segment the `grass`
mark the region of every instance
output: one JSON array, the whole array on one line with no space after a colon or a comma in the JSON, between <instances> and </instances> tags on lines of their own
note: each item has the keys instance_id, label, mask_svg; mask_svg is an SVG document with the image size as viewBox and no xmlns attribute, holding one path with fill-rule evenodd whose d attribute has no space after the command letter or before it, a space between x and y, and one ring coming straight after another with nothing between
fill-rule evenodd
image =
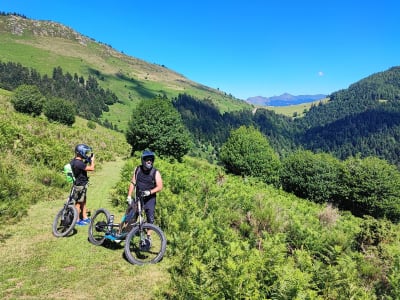
<instances>
[{"instance_id":1,"label":"grass","mask_svg":"<svg viewBox=\"0 0 400 300\"><path fill-rule=\"evenodd\" d=\"M326 98L324 99L312 102L299 104L298 105L282 106L272 107L274 106L265 106L261 107L263 108L274 111L275 113L284 115L290 117L294 117L296 114L296 117L303 117L305 113L306 112L310 109L312 105L318 105L320 102L325 103L330 99Z\"/></svg>"},{"instance_id":2,"label":"grass","mask_svg":"<svg viewBox=\"0 0 400 300\"><path fill-rule=\"evenodd\" d=\"M158 291L169 279L167 271L168 263L167 257L161 263L142 267L131 265L123 256L123 244L108 248L101 246L94 246L88 242L87 227L76 227L76 234L65 238L53 238L51 227L53 219L57 212L62 206L64 199L54 201L42 201L30 208L29 213L22 221L15 225L2 227L9 237L4 243L0 244L0 262L2 270L0 274L0 299L98 299L117 298L152 299L157 298ZM88 207L93 210L102 207L116 214L116 220L122 216L122 212L115 212L108 199L108 192L119 179L119 172L124 162L123 159L111 162L105 163L100 171L95 171L91 177L91 184L88 191Z\"/></svg>"}]
</instances>

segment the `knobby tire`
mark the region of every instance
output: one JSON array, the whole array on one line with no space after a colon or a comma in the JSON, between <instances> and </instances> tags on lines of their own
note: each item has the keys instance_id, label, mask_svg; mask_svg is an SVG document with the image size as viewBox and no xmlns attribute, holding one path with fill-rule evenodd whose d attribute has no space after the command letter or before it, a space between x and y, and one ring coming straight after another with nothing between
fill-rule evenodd
<instances>
[{"instance_id":1,"label":"knobby tire","mask_svg":"<svg viewBox=\"0 0 400 300\"><path fill-rule=\"evenodd\" d=\"M103 208L99 208L95 213L91 219L88 230L88 238L91 243L98 246L102 245L104 242L108 227L107 226L109 222L110 218L110 214L109 211Z\"/></svg>"},{"instance_id":2,"label":"knobby tire","mask_svg":"<svg viewBox=\"0 0 400 300\"><path fill-rule=\"evenodd\" d=\"M136 226L130 231L125 240L124 252L127 260L132 264L141 265L159 262L163 257L165 253L166 249L166 243L167 243L165 235L161 229L157 226L153 224L147 223L142 224L142 233L138 225ZM151 239L151 247L147 247L150 245L142 245L142 239L146 234L147 230L152 230Z\"/></svg>"},{"instance_id":3,"label":"knobby tire","mask_svg":"<svg viewBox=\"0 0 400 300\"><path fill-rule=\"evenodd\" d=\"M52 228L53 234L56 237L64 237L70 234L74 228L78 219L78 212L75 206L73 205L68 205L66 208L64 207L58 212L53 222Z\"/></svg>"}]
</instances>

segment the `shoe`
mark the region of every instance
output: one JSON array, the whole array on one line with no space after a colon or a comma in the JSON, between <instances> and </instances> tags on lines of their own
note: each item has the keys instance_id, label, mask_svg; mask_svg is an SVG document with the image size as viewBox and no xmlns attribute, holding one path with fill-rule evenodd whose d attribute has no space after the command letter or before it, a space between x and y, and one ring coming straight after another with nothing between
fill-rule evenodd
<instances>
[{"instance_id":1,"label":"shoe","mask_svg":"<svg viewBox=\"0 0 400 300\"><path fill-rule=\"evenodd\" d=\"M77 221L76 225L80 226L84 226L89 224L83 221L85 220L80 220L78 221Z\"/></svg>"},{"instance_id":2,"label":"shoe","mask_svg":"<svg viewBox=\"0 0 400 300\"><path fill-rule=\"evenodd\" d=\"M150 249L152 245L152 242L150 237L146 237L148 238L145 238L145 241L147 249Z\"/></svg>"},{"instance_id":3,"label":"shoe","mask_svg":"<svg viewBox=\"0 0 400 300\"><path fill-rule=\"evenodd\" d=\"M81 220L87 224L89 224L91 220L90 218L86 218L86 219Z\"/></svg>"}]
</instances>

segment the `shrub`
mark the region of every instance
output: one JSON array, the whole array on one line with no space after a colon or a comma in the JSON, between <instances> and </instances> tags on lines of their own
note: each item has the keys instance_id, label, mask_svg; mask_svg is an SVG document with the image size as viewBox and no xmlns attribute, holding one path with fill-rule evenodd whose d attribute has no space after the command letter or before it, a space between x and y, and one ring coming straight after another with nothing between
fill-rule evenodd
<instances>
[{"instance_id":1,"label":"shrub","mask_svg":"<svg viewBox=\"0 0 400 300\"><path fill-rule=\"evenodd\" d=\"M280 162L278 156L271 147L266 137L254 127L241 126L240 128L232 131L226 143L221 147L220 158L227 170L236 175L252 176L260 178L266 183L271 184L278 185L279 179Z\"/></svg>"},{"instance_id":2,"label":"shrub","mask_svg":"<svg viewBox=\"0 0 400 300\"><path fill-rule=\"evenodd\" d=\"M366 214L374 217L381 218L386 217L395 222L400 221L400 173L394 165L390 165L387 161L374 157L369 157L364 159L354 157L347 159L344 163L345 171L342 184L347 190L347 201L341 204L343 208L351 210L355 215L362 216Z\"/></svg>"},{"instance_id":3,"label":"shrub","mask_svg":"<svg viewBox=\"0 0 400 300\"><path fill-rule=\"evenodd\" d=\"M126 135L127 141L132 147L132 154L136 151L141 151L146 149L150 149L160 155L174 158L180 160L189 151L192 142L188 131L183 124L181 117L168 100L164 99L153 99L140 102L134 110L132 114L132 118L128 125L128 129Z\"/></svg>"},{"instance_id":4,"label":"shrub","mask_svg":"<svg viewBox=\"0 0 400 300\"><path fill-rule=\"evenodd\" d=\"M343 192L339 183L342 175L342 167L341 162L329 154L323 153L315 154L307 150L299 150L289 156L284 160L280 178L283 189L288 192L294 193L296 196L311 200L318 203L323 203L330 202L337 203L341 201Z\"/></svg>"},{"instance_id":5,"label":"shrub","mask_svg":"<svg viewBox=\"0 0 400 300\"><path fill-rule=\"evenodd\" d=\"M90 120L87 122L87 127L90 129L95 129L96 127L96 123L94 121Z\"/></svg>"},{"instance_id":6,"label":"shrub","mask_svg":"<svg viewBox=\"0 0 400 300\"><path fill-rule=\"evenodd\" d=\"M53 121L70 126L75 122L75 108L73 104L64 100L60 98L52 98L46 103L45 108L44 114L48 119L49 121Z\"/></svg>"},{"instance_id":7,"label":"shrub","mask_svg":"<svg viewBox=\"0 0 400 300\"><path fill-rule=\"evenodd\" d=\"M15 89L14 95L12 96L11 101L16 111L32 115L33 116L39 116L42 112L43 106L45 99L36 86L32 85L22 85Z\"/></svg>"}]
</instances>

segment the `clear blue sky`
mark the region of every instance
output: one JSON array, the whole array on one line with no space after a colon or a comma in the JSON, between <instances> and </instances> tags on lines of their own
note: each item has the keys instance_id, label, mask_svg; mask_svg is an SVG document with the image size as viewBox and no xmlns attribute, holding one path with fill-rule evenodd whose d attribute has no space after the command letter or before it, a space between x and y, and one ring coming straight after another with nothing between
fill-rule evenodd
<instances>
[{"instance_id":1,"label":"clear blue sky","mask_svg":"<svg viewBox=\"0 0 400 300\"><path fill-rule=\"evenodd\" d=\"M326 94L345 88L361 79L374 73L384 71L391 67L400 65L400 0L333 0L329 1L319 0L270 0L180 0L127 1L23 0L0 0L0 11L18 13L37 20L49 20L61 23L85 35L134 57L165 66L196 82L221 90L241 99L256 96L270 97L287 92L294 95L315 94L319 93Z\"/></svg>"}]
</instances>

